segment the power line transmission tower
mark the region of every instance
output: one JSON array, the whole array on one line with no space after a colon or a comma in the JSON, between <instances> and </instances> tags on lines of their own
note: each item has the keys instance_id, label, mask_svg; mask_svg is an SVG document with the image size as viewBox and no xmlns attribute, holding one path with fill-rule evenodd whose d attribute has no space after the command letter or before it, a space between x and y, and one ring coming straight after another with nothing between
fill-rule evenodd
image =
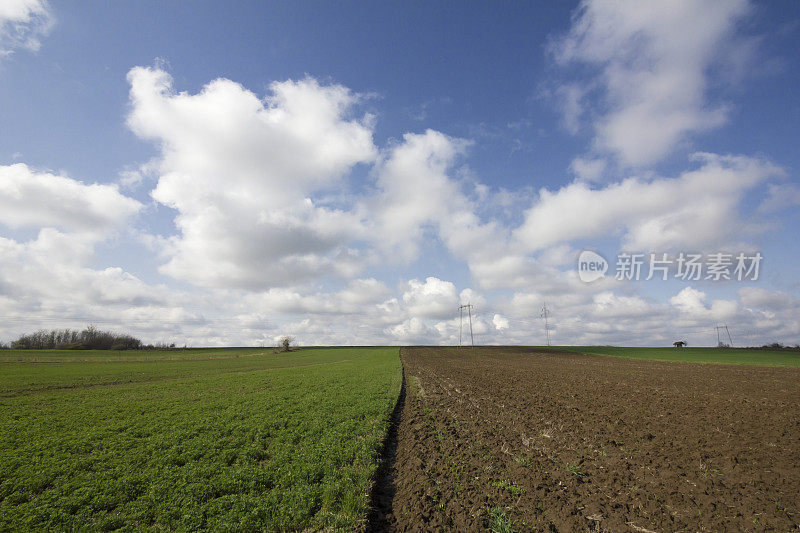
<instances>
[{"instance_id":1,"label":"power line transmission tower","mask_svg":"<svg viewBox=\"0 0 800 533\"><path fill-rule=\"evenodd\" d=\"M462 305L459 306L460 316L459 341L459 347L463 346L462 345L463 315L463 310L466 308L468 312L470 333L471 343L472 348L474 348L474 340L471 314L471 310L474 306L470 303Z\"/></svg>"},{"instance_id":2,"label":"power line transmission tower","mask_svg":"<svg viewBox=\"0 0 800 533\"><path fill-rule=\"evenodd\" d=\"M549 330L549 322L548 318L549 314L549 310L547 306L545 301L544 303L540 317L543 317L545 321L545 329L547 346L551 346L551 342Z\"/></svg>"},{"instance_id":3,"label":"power line transmission tower","mask_svg":"<svg viewBox=\"0 0 800 533\"><path fill-rule=\"evenodd\" d=\"M463 330L463 311L464 307L463 305L459 305L460 320L459 325L459 348L461 348L463 343L462 344Z\"/></svg>"},{"instance_id":4,"label":"power line transmission tower","mask_svg":"<svg viewBox=\"0 0 800 533\"><path fill-rule=\"evenodd\" d=\"M718 347L723 347L724 344L721 339L720 331L724 329L729 339L729 344L728 346L732 347L733 345L731 336L727 325L726 324L720 325L714 326L717 332L718 342Z\"/></svg>"}]
</instances>

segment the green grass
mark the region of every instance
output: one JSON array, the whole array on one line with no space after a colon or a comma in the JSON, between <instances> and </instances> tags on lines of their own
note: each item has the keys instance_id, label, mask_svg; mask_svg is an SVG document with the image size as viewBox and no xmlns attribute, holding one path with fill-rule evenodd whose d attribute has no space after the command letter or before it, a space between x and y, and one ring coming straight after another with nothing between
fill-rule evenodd
<instances>
[{"instance_id":1,"label":"green grass","mask_svg":"<svg viewBox=\"0 0 800 533\"><path fill-rule=\"evenodd\" d=\"M580 477L584 476L584 474L580 469L579 465L575 464L567 464L566 467L567 471L578 477Z\"/></svg>"},{"instance_id":2,"label":"green grass","mask_svg":"<svg viewBox=\"0 0 800 533\"><path fill-rule=\"evenodd\" d=\"M102 361L109 362L136 361L140 362L147 361L212 359L250 356L261 353L265 354L274 352L275 348L191 348L187 349L157 350L129 350L125 351L99 350L0 350L0 362L37 362Z\"/></svg>"},{"instance_id":3,"label":"green grass","mask_svg":"<svg viewBox=\"0 0 800 533\"><path fill-rule=\"evenodd\" d=\"M514 525L513 520L509 517L504 509L500 507L494 507L489 510L489 530L495 533L514 533Z\"/></svg>"},{"instance_id":4,"label":"green grass","mask_svg":"<svg viewBox=\"0 0 800 533\"><path fill-rule=\"evenodd\" d=\"M501 488L508 491L513 495L517 495L525 493L526 489L507 480L503 480L498 482L490 482L493 487Z\"/></svg>"},{"instance_id":5,"label":"green grass","mask_svg":"<svg viewBox=\"0 0 800 533\"><path fill-rule=\"evenodd\" d=\"M665 347L642 347L590 346L564 346L549 348L555 350L570 351L589 354L595 354L637 359L706 363L775 366L800 366L800 352L796 351L765 350L726 348L712 348L690 347L683 348Z\"/></svg>"},{"instance_id":6,"label":"green grass","mask_svg":"<svg viewBox=\"0 0 800 533\"><path fill-rule=\"evenodd\" d=\"M400 365L397 348L306 349L288 354L272 354L269 349L192 350L161 352L0 352L0 530L112 530L116 529L197 530L358 529L367 511L371 479L378 462L378 451L400 388Z\"/></svg>"},{"instance_id":7,"label":"green grass","mask_svg":"<svg viewBox=\"0 0 800 533\"><path fill-rule=\"evenodd\" d=\"M530 459L526 457L522 456L517 456L514 458L517 463L525 467L528 467L532 465L532 463Z\"/></svg>"}]
</instances>

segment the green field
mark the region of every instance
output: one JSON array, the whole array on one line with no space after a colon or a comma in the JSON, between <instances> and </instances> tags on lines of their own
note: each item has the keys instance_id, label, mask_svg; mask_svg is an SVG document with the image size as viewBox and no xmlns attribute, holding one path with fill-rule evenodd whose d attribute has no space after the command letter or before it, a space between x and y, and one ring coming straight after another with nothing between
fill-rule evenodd
<instances>
[{"instance_id":1,"label":"green field","mask_svg":"<svg viewBox=\"0 0 800 533\"><path fill-rule=\"evenodd\" d=\"M304 349L284 355L261 348L148 352L0 351L0 530L112 530L116 529L195 530L357 529L367 513L371 478L378 463L378 451L402 383L398 348L344 348Z\"/></svg>"},{"instance_id":2,"label":"green field","mask_svg":"<svg viewBox=\"0 0 800 533\"><path fill-rule=\"evenodd\" d=\"M800 352L796 351L766 350L727 348L715 348L693 347L678 348L670 347L642 347L590 346L566 346L562 347L551 347L550 349L637 359L664 361L750 365L779 366L800 366Z\"/></svg>"}]
</instances>

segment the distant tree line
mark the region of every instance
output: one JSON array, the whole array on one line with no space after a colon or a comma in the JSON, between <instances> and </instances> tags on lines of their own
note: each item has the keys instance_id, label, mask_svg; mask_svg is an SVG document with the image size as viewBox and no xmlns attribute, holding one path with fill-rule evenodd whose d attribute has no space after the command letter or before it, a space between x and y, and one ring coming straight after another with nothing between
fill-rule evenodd
<instances>
[{"instance_id":1,"label":"distant tree line","mask_svg":"<svg viewBox=\"0 0 800 533\"><path fill-rule=\"evenodd\" d=\"M777 342L772 343L764 345L759 348L766 349L777 350L800 351L800 345L790 346Z\"/></svg>"},{"instance_id":2,"label":"distant tree line","mask_svg":"<svg viewBox=\"0 0 800 533\"><path fill-rule=\"evenodd\" d=\"M142 342L138 339L129 335L99 330L94 326L89 326L82 331L69 329L40 330L33 333L23 335L11 343L11 349L74 349L129 350L142 348Z\"/></svg>"},{"instance_id":3,"label":"distant tree line","mask_svg":"<svg viewBox=\"0 0 800 533\"><path fill-rule=\"evenodd\" d=\"M0 348L23 349L31 349L98 350L126 350L149 349L174 349L176 344L159 343L155 345L144 345L141 340L130 335L100 330L91 325L81 331L69 329L40 330L33 333L23 335L9 345L0 343Z\"/></svg>"}]
</instances>

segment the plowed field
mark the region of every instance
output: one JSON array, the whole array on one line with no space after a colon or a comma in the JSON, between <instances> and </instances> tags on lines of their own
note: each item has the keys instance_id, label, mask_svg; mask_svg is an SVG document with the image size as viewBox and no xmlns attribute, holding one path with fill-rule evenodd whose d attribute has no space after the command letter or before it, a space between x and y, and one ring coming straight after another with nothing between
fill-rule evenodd
<instances>
[{"instance_id":1,"label":"plowed field","mask_svg":"<svg viewBox=\"0 0 800 533\"><path fill-rule=\"evenodd\" d=\"M536 353L524 348L404 348L401 352L406 381L393 442L389 446L388 465L379 481L375 500L379 505L371 520L372 528L406 531L451 530L642 531L788 531L800 527L800 369L656 362L566 353Z\"/></svg>"}]
</instances>

